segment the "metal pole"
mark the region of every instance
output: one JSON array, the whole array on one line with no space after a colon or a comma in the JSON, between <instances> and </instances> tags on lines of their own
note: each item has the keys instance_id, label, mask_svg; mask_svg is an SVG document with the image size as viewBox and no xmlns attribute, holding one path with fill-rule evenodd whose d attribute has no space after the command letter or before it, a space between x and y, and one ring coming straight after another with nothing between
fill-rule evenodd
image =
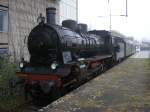
<instances>
[{"instance_id":1,"label":"metal pole","mask_svg":"<svg viewBox=\"0 0 150 112\"><path fill-rule=\"evenodd\" d=\"M112 17L113 16L123 16L127 17L128 15L128 4L127 0L126 1L126 14L122 15L113 15L111 13L111 5L110 0L108 0L109 10L109 29L111 34L112 26L112 19L111 21ZM104 16L97 16L100 17L106 17Z\"/></svg>"},{"instance_id":2,"label":"metal pole","mask_svg":"<svg viewBox=\"0 0 150 112\"><path fill-rule=\"evenodd\" d=\"M76 20L78 23L78 0L76 0Z\"/></svg>"},{"instance_id":3,"label":"metal pole","mask_svg":"<svg viewBox=\"0 0 150 112\"><path fill-rule=\"evenodd\" d=\"M110 9L110 33L111 31L111 7Z\"/></svg>"},{"instance_id":4,"label":"metal pole","mask_svg":"<svg viewBox=\"0 0 150 112\"><path fill-rule=\"evenodd\" d=\"M128 1L126 0L126 18L128 15Z\"/></svg>"},{"instance_id":5,"label":"metal pole","mask_svg":"<svg viewBox=\"0 0 150 112\"><path fill-rule=\"evenodd\" d=\"M110 0L108 0L109 8L110 9L109 16L109 21L110 23L109 24L109 29L111 34L111 7Z\"/></svg>"}]
</instances>

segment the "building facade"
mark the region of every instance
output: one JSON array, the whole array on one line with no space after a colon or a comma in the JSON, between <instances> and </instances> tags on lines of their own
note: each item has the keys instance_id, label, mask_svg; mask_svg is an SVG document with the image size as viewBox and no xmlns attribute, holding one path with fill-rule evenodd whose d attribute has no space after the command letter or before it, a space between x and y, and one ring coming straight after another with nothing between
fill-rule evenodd
<instances>
[{"instance_id":1,"label":"building facade","mask_svg":"<svg viewBox=\"0 0 150 112\"><path fill-rule=\"evenodd\" d=\"M59 16L58 18L59 12L59 0L1 0L0 3L0 49L1 53L8 52L10 59L15 60L19 60L23 57L27 60L29 59L29 55L28 53L27 46L26 41L27 43L27 37L32 28L38 24L37 19L41 12L42 13L44 17L46 13L46 11L45 11L47 7L56 7L57 11L56 20L57 23L59 23Z\"/></svg>"},{"instance_id":2,"label":"building facade","mask_svg":"<svg viewBox=\"0 0 150 112\"><path fill-rule=\"evenodd\" d=\"M78 21L78 0L60 0L60 14L59 19L60 17L59 21L60 19L60 24L61 24L63 20L70 19Z\"/></svg>"},{"instance_id":3,"label":"building facade","mask_svg":"<svg viewBox=\"0 0 150 112\"><path fill-rule=\"evenodd\" d=\"M46 13L46 8L49 7L55 7L56 9L56 23L59 24L65 19L72 19L77 20L77 0L0 0L0 53L8 52L9 55L11 60L17 61L21 59L23 57L26 59L24 60L29 60L29 54L27 48L27 38L32 28L38 24L37 18L38 18L41 12L44 17L45 17Z\"/></svg>"}]
</instances>

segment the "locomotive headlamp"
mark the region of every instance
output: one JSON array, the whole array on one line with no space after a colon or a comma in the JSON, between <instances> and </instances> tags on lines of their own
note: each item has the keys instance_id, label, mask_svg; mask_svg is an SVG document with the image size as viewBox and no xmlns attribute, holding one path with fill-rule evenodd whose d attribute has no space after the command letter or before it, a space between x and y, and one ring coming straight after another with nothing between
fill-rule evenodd
<instances>
[{"instance_id":1,"label":"locomotive headlamp","mask_svg":"<svg viewBox=\"0 0 150 112\"><path fill-rule=\"evenodd\" d=\"M21 58L21 62L19 64L20 69L23 69L25 67L26 63L24 60L24 58Z\"/></svg>"},{"instance_id":2,"label":"locomotive headlamp","mask_svg":"<svg viewBox=\"0 0 150 112\"><path fill-rule=\"evenodd\" d=\"M19 65L20 68L23 68L24 67L24 63L22 61Z\"/></svg>"},{"instance_id":3,"label":"locomotive headlamp","mask_svg":"<svg viewBox=\"0 0 150 112\"><path fill-rule=\"evenodd\" d=\"M57 68L58 64L55 62L54 61L51 65L51 69L55 70Z\"/></svg>"}]
</instances>

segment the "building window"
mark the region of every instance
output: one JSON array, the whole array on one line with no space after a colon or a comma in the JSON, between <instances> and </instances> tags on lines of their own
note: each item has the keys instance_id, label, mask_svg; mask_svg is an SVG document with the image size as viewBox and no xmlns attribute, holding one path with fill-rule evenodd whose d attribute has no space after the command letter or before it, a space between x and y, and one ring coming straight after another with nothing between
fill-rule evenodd
<instances>
[{"instance_id":1,"label":"building window","mask_svg":"<svg viewBox=\"0 0 150 112\"><path fill-rule=\"evenodd\" d=\"M0 48L0 57L2 57L8 55L8 48Z\"/></svg>"},{"instance_id":2,"label":"building window","mask_svg":"<svg viewBox=\"0 0 150 112\"><path fill-rule=\"evenodd\" d=\"M7 32L8 30L8 8L0 6L0 32Z\"/></svg>"}]
</instances>

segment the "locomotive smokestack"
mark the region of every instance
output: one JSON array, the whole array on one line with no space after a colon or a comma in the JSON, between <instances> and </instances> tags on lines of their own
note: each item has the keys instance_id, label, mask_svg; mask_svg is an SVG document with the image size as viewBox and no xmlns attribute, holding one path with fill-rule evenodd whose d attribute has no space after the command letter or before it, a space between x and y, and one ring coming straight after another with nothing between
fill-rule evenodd
<instances>
[{"instance_id":1,"label":"locomotive smokestack","mask_svg":"<svg viewBox=\"0 0 150 112\"><path fill-rule=\"evenodd\" d=\"M56 8L52 7L48 7L47 9L46 7L46 11L47 23L50 24L56 24Z\"/></svg>"}]
</instances>

